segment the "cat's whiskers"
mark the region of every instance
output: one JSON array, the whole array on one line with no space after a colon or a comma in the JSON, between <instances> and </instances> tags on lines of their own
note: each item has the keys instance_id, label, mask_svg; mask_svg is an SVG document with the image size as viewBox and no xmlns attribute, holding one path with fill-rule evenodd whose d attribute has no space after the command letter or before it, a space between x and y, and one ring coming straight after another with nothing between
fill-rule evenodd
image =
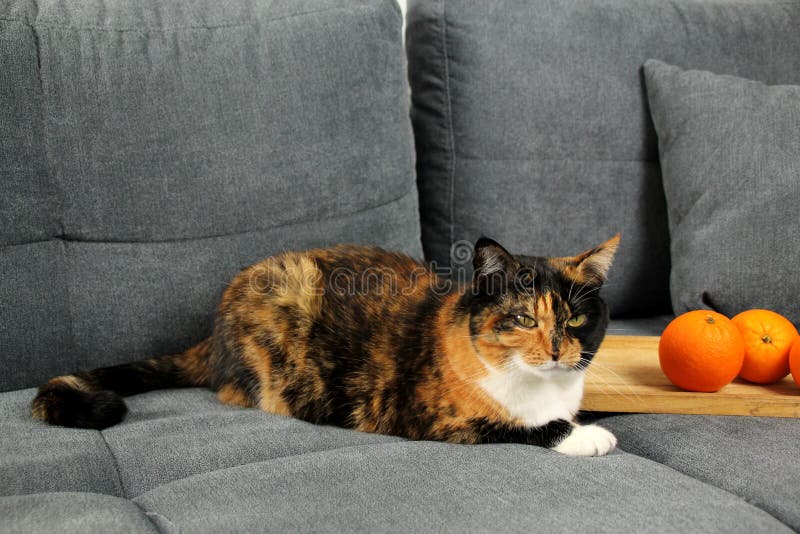
<instances>
[{"instance_id":1,"label":"cat's whiskers","mask_svg":"<svg viewBox=\"0 0 800 534\"><path fill-rule=\"evenodd\" d=\"M617 285L615 282L611 282L605 281L602 286L597 286L586 284L581 285L577 295L575 295L576 300L582 297L590 294L601 289L611 287ZM570 295L572 294L570 290Z\"/></svg>"},{"instance_id":2,"label":"cat's whiskers","mask_svg":"<svg viewBox=\"0 0 800 534\"><path fill-rule=\"evenodd\" d=\"M574 288L575 283L575 279L573 278L571 281L570 288L569 288L567 301L570 302L572 302L572 292Z\"/></svg>"},{"instance_id":3,"label":"cat's whiskers","mask_svg":"<svg viewBox=\"0 0 800 534\"><path fill-rule=\"evenodd\" d=\"M575 297L576 301L572 304L576 306L585 301L588 296L595 292L596 292L603 288L608 288L617 284L606 282L601 286L594 286L590 284L583 284L579 286L578 294ZM570 293L571 296L571 290Z\"/></svg>"},{"instance_id":4,"label":"cat's whiskers","mask_svg":"<svg viewBox=\"0 0 800 534\"><path fill-rule=\"evenodd\" d=\"M594 368L602 370L602 372L609 373L618 379L630 393L626 394L616 386L611 384L601 373L592 373L592 380L602 382L601 386L606 386L613 390L617 394L623 397L631 397L636 399L641 405L646 407L648 403L644 398L635 391L631 385L625 383L625 380L615 371L609 366L601 362L590 362L592 363L587 363L584 369L590 365Z\"/></svg>"},{"instance_id":5,"label":"cat's whiskers","mask_svg":"<svg viewBox=\"0 0 800 534\"><path fill-rule=\"evenodd\" d=\"M634 398L638 401L642 401L641 397L634 392L629 394L622 391L617 387L609 382L607 379L600 376L594 375L592 379L595 384L597 385L599 390L604 393L610 391L614 394L619 396L623 398Z\"/></svg>"},{"instance_id":6,"label":"cat's whiskers","mask_svg":"<svg viewBox=\"0 0 800 534\"><path fill-rule=\"evenodd\" d=\"M575 296L575 300L573 303L574 306L577 306L584 302L591 294L600 290L600 286L591 286L587 284L583 284L580 288L577 295Z\"/></svg>"},{"instance_id":7,"label":"cat's whiskers","mask_svg":"<svg viewBox=\"0 0 800 534\"><path fill-rule=\"evenodd\" d=\"M574 367L578 370L584 370L592 363L593 359L597 352L598 351L581 351L580 354L582 358L589 358L587 359L581 359L579 363Z\"/></svg>"}]
</instances>

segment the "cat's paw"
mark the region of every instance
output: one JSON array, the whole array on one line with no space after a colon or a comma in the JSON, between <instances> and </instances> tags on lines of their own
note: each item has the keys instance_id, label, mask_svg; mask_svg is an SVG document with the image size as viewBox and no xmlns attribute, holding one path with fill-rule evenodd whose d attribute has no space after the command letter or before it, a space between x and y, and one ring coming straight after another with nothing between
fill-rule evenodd
<instances>
[{"instance_id":1,"label":"cat's paw","mask_svg":"<svg viewBox=\"0 0 800 534\"><path fill-rule=\"evenodd\" d=\"M602 456L614 449L617 443L616 437L609 431L597 425L575 425L570 433L566 438L552 449L563 454L575 456Z\"/></svg>"}]
</instances>

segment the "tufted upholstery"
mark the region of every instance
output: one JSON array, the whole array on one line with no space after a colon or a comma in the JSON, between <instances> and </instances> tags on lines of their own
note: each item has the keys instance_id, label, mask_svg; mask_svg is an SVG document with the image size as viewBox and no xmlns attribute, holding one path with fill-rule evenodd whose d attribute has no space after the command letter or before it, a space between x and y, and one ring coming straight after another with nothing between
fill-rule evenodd
<instances>
[{"instance_id":1,"label":"tufted upholstery","mask_svg":"<svg viewBox=\"0 0 800 534\"><path fill-rule=\"evenodd\" d=\"M0 2L0 252L0 361L6 371L0 377L0 391L32 386L56 374L181 350L208 335L215 304L226 282L243 267L279 251L350 242L376 244L421 256L413 152L398 8L390 2L329 0L128 2L121 0L78 2L17 0Z\"/></svg>"},{"instance_id":2,"label":"tufted upholstery","mask_svg":"<svg viewBox=\"0 0 800 534\"><path fill-rule=\"evenodd\" d=\"M0 392L0 532L520 531L785 532L800 529L796 420L714 417L585 414L616 432L621 448L602 458L576 458L521 445L463 446L360 433L219 404L211 391L195 389L156 391L127 398L130 413L122 423L102 431L49 427L28 415L35 384L54 374L181 349L208 334L214 304L227 279L241 267L284 248L302 248L342 241L374 243L420 256L420 215L429 258L446 257L452 240L473 237L480 229L529 252L576 252L622 228L624 245L608 294L618 314L666 314L612 321L610 334L657 335L668 321L666 230L652 129L647 121L634 61L661 50L667 60L691 56L702 63L716 62L773 81L797 75L797 36L786 29L800 11L800 2L691 0L497 1L419 0L410 4L408 48L414 100L422 213L419 209L399 9L391 0L0 0ZM549 212L541 204L549 199L562 210Z\"/></svg>"},{"instance_id":3,"label":"tufted upholstery","mask_svg":"<svg viewBox=\"0 0 800 534\"><path fill-rule=\"evenodd\" d=\"M604 293L615 316L639 316L669 312L670 259L666 207L659 166L657 140L648 110L641 69L646 59L655 58L682 66L723 72L769 83L800 83L800 4L778 0L719 1L603 0L529 1L421 0L410 3L407 36L420 192L423 247L428 258L447 266L452 243L488 234L519 253L546 255L574 254L594 246L621 231L622 241Z\"/></svg>"}]
</instances>

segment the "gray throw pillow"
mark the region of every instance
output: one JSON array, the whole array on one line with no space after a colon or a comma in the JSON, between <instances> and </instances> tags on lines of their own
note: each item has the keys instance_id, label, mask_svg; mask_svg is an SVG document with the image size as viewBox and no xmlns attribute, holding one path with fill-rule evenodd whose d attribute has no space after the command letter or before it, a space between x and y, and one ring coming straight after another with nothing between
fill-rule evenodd
<instances>
[{"instance_id":1,"label":"gray throw pillow","mask_svg":"<svg viewBox=\"0 0 800 534\"><path fill-rule=\"evenodd\" d=\"M748 308L768 308L786 316L796 325L800 324L800 86L770 86L740 78L678 68L651 59L643 65L652 117L658 134L660 158L668 209L672 256L671 297L675 313L698 308L711 308L730 316Z\"/></svg>"}]
</instances>

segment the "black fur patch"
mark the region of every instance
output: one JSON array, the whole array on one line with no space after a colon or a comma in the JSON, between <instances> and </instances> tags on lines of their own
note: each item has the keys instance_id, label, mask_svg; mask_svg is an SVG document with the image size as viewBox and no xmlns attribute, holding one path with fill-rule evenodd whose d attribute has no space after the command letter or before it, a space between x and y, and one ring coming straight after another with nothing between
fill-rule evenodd
<instances>
[{"instance_id":1,"label":"black fur patch","mask_svg":"<svg viewBox=\"0 0 800 534\"><path fill-rule=\"evenodd\" d=\"M188 352L183 354L163 356L115 366L105 367L65 377L57 377L40 388L32 404L33 415L51 424L69 427L102 429L120 422L128 412L122 397L153 390L198 385L197 381L188 375L178 361L186 356ZM73 378L80 387L67 382L66 378ZM203 342L192 350L207 346Z\"/></svg>"},{"instance_id":2,"label":"black fur patch","mask_svg":"<svg viewBox=\"0 0 800 534\"><path fill-rule=\"evenodd\" d=\"M45 422L56 425L68 427L94 429L100 430L119 423L127 413L127 408L122 398L118 394L107 390L88 392L74 389L65 385L49 384L41 387L33 403L34 413L39 413Z\"/></svg>"},{"instance_id":3,"label":"black fur patch","mask_svg":"<svg viewBox=\"0 0 800 534\"><path fill-rule=\"evenodd\" d=\"M529 427L515 426L488 421L483 418L470 420L470 424L479 437L479 443L519 443L550 448L554 447L570 434L573 427L571 423L561 419L548 422L542 426L533 428Z\"/></svg>"}]
</instances>

